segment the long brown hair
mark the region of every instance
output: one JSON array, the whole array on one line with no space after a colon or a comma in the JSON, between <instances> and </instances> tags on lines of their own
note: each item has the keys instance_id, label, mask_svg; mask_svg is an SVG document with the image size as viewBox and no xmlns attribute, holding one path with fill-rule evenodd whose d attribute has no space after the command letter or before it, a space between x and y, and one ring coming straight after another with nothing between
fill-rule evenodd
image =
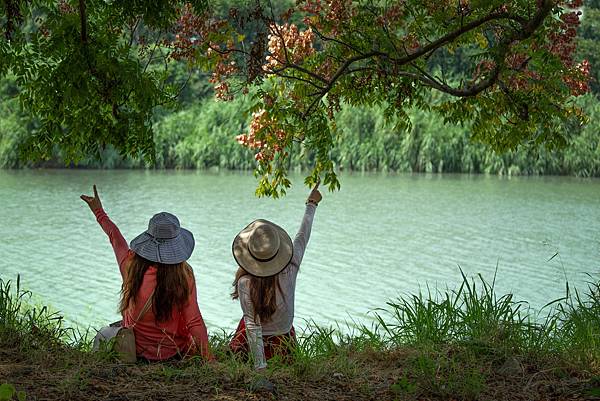
<instances>
[{"instance_id":1,"label":"long brown hair","mask_svg":"<svg viewBox=\"0 0 600 401\"><path fill-rule=\"evenodd\" d=\"M250 296L254 309L254 317L255 321L259 317L262 323L268 322L277 309L277 291L281 292L279 280L279 274L267 277L259 277L250 274L241 267L237 270L233 284L234 289L231 295L233 299L239 299L238 284L239 280L244 276L248 275L250 280Z\"/></svg>"},{"instance_id":2,"label":"long brown hair","mask_svg":"<svg viewBox=\"0 0 600 401\"><path fill-rule=\"evenodd\" d=\"M127 272L121 291L120 312L123 313L132 305L136 303L145 273L150 266L156 266L156 287L153 298L152 307L156 322L164 322L170 320L174 308L182 309L186 304L191 291L188 282L191 276L193 280L193 272L190 266L185 261L178 264L165 264L153 262L134 254L129 263L126 270Z\"/></svg>"}]
</instances>

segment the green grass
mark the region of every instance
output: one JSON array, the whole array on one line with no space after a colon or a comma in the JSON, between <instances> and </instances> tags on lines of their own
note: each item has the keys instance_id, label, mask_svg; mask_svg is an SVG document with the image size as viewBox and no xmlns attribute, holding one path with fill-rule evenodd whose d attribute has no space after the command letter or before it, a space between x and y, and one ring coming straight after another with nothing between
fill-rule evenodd
<instances>
[{"instance_id":1,"label":"green grass","mask_svg":"<svg viewBox=\"0 0 600 401\"><path fill-rule=\"evenodd\" d=\"M58 312L51 312L47 306L33 306L31 302L32 292L22 289L19 275L15 281L0 279L0 338L5 346L7 341L18 346L21 351L26 352L37 350L43 350L56 346L66 347L80 351L89 350L91 344L90 329L83 331L77 328L66 327L63 316Z\"/></svg>"},{"instance_id":2,"label":"green grass","mask_svg":"<svg viewBox=\"0 0 600 401\"><path fill-rule=\"evenodd\" d=\"M291 362L271 360L266 375L272 380L289 384L313 382L326 386L350 385L357 398L369 398L383 395L392 399L482 399L503 389L508 395L518 390L525 400L528 393L537 394L545 382L570 383L577 377L577 388L573 390L570 384L561 384L564 392L577 391L582 394L594 394L600 391L600 284L592 275L585 291L571 291L568 286L564 298L550 303L540 312L535 313L523 302L516 301L510 294L499 295L494 288L495 276L490 284L481 276L469 278L462 273L463 282L457 289L439 291L431 289L388 302L386 308L374 311L375 321L370 324L349 324L342 331L339 326L323 327L310 322L299 334ZM99 377L111 377L126 368L115 363L115 355L109 352L89 353L92 329L82 332L64 326L62 317L44 307L30 307L31 294L23 290L18 276L16 282L0 280L0 348L14 350L10 357L13 361L49 366L60 373L60 392L73 396L91 389ZM210 341L218 362L206 365L195 357L178 363L156 364L148 367L143 380L171 385L184 382L197 383L217 394L237 386L247 388L259 377L250 364L227 352L229 333L224 332L211 335Z\"/></svg>"}]
</instances>

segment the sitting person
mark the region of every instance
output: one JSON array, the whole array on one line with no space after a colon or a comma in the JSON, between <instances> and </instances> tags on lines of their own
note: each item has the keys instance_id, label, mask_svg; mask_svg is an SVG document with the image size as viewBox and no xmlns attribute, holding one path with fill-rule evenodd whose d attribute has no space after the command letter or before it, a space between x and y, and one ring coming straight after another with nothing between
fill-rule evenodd
<instances>
[{"instance_id":1,"label":"sitting person","mask_svg":"<svg viewBox=\"0 0 600 401\"><path fill-rule=\"evenodd\" d=\"M288 235L282 228L267 220L256 220L241 231L234 240L232 248L234 257L239 267L236 273L232 298L239 299L243 314L229 348L234 352L252 356L256 370L266 369L266 361L275 355L287 356L290 351L289 346L295 342L295 333L293 325L295 288L297 276L310 235L315 210L322 197L317 184L308 197L305 213L299 230L293 243Z\"/></svg>"},{"instance_id":2,"label":"sitting person","mask_svg":"<svg viewBox=\"0 0 600 401\"><path fill-rule=\"evenodd\" d=\"M117 227L109 218L103 208L94 184L94 196L81 195L81 199L86 202L111 242L120 270L123 282L121 291L120 310L123 320L123 326L134 330L137 357L150 361L157 361L181 358L188 355L200 355L207 359L212 359L209 347L207 331L197 303L196 287L192 268L186 261L191 255L194 248L194 239L192 233L180 227L179 221L174 215L164 212L155 215L150 219L147 230L132 240L129 246Z\"/></svg>"}]
</instances>

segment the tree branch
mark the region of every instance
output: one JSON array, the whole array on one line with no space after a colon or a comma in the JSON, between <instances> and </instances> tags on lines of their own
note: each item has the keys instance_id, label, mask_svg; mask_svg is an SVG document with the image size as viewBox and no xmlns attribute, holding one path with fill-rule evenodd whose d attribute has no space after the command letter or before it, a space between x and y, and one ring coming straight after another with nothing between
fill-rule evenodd
<instances>
[{"instance_id":1,"label":"tree branch","mask_svg":"<svg viewBox=\"0 0 600 401\"><path fill-rule=\"evenodd\" d=\"M516 40L523 40L528 38L536 31L553 8L554 4L553 0L544 0L531 20L526 20L520 16L505 12L493 12L482 18L463 25L459 28L403 57L396 58L380 51L374 51L359 54L347 59L338 69L331 79L325 81L322 77L317 76L319 80L323 81L326 85L303 113L303 119L307 116L321 99L329 92L340 77L348 74L349 67L356 62L373 58L382 58L386 59L398 67L410 64L415 60L453 41L462 35L475 29L491 21L506 19L518 22L522 29L507 36L497 46L500 50L498 58L503 58L508 52L510 43ZM501 63L497 62L495 67L490 73L489 77L475 84L465 88L454 88L437 80L422 69L421 75L403 71L398 74L416 79L433 88L458 97L467 97L474 96L496 83L501 71ZM303 69L299 65L287 63L281 70L288 68ZM304 72L314 77L314 73L305 70Z\"/></svg>"},{"instance_id":2,"label":"tree branch","mask_svg":"<svg viewBox=\"0 0 600 401\"><path fill-rule=\"evenodd\" d=\"M88 43L87 26L87 22L86 7L85 0L79 0L79 12L80 16L81 34L81 41L86 48Z\"/></svg>"}]
</instances>

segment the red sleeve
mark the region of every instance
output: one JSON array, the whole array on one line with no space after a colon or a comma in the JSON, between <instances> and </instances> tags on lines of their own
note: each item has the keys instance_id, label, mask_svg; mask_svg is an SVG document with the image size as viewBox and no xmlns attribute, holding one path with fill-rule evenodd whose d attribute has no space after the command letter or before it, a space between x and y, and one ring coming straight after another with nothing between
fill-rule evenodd
<instances>
[{"instance_id":1,"label":"red sleeve","mask_svg":"<svg viewBox=\"0 0 600 401\"><path fill-rule=\"evenodd\" d=\"M183 312L183 316L186 326L192 337L196 348L203 357L208 360L214 359L210 351L207 329L203 320L197 301L197 292L195 282L192 278L189 282L191 290L190 296L187 304Z\"/></svg>"},{"instance_id":2,"label":"red sleeve","mask_svg":"<svg viewBox=\"0 0 600 401\"><path fill-rule=\"evenodd\" d=\"M112 222L103 209L96 209L94 213L98 222L103 230L108 236L114 251L120 270L122 277L125 278L125 263L130 253L129 246L116 225Z\"/></svg>"}]
</instances>

